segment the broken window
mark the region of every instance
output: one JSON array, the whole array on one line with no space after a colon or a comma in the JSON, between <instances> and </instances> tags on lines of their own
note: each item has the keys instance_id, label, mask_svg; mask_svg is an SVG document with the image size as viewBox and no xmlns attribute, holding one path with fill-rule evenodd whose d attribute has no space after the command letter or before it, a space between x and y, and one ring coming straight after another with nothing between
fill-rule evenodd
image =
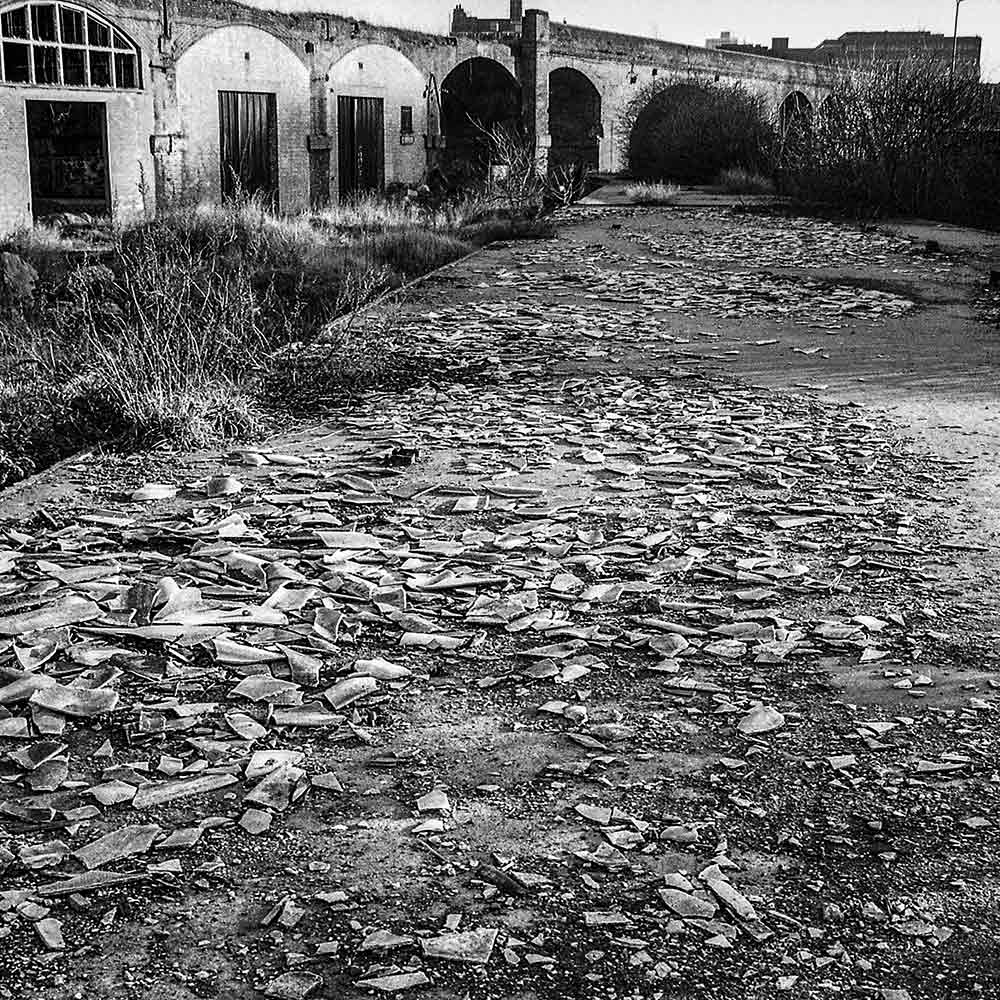
<instances>
[{"instance_id":1,"label":"broken window","mask_svg":"<svg viewBox=\"0 0 1000 1000\"><path fill-rule=\"evenodd\" d=\"M0 12L0 82L97 88L140 89L141 81L138 50L123 34L101 18L69 4L46 2L32 2Z\"/></svg>"}]
</instances>

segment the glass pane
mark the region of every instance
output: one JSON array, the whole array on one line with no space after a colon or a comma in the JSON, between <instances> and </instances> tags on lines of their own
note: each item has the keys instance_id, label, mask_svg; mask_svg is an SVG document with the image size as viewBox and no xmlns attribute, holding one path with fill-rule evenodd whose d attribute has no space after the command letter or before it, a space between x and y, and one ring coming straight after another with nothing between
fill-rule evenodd
<instances>
[{"instance_id":1,"label":"glass pane","mask_svg":"<svg viewBox=\"0 0 1000 1000\"><path fill-rule=\"evenodd\" d=\"M111 44L111 33L109 27L93 19L88 17L88 22L89 44L92 46L110 48Z\"/></svg>"},{"instance_id":2,"label":"glass pane","mask_svg":"<svg viewBox=\"0 0 1000 1000\"><path fill-rule=\"evenodd\" d=\"M90 82L93 87L112 87L111 72L111 53L92 51L90 55Z\"/></svg>"},{"instance_id":3,"label":"glass pane","mask_svg":"<svg viewBox=\"0 0 1000 1000\"><path fill-rule=\"evenodd\" d=\"M116 53L115 58L116 84L118 88L129 89L137 89L138 85L136 69L136 60L134 55L130 54Z\"/></svg>"},{"instance_id":4,"label":"glass pane","mask_svg":"<svg viewBox=\"0 0 1000 1000\"><path fill-rule=\"evenodd\" d=\"M31 8L32 20L32 32L35 40L44 41L56 41L56 10L54 4L35 5Z\"/></svg>"},{"instance_id":5,"label":"glass pane","mask_svg":"<svg viewBox=\"0 0 1000 1000\"><path fill-rule=\"evenodd\" d=\"M132 51L133 47L125 37L116 32L114 36L114 43L116 48L126 51Z\"/></svg>"},{"instance_id":6,"label":"glass pane","mask_svg":"<svg viewBox=\"0 0 1000 1000\"><path fill-rule=\"evenodd\" d=\"M6 82L30 82L29 45L4 42L3 49Z\"/></svg>"},{"instance_id":7,"label":"glass pane","mask_svg":"<svg viewBox=\"0 0 1000 1000\"><path fill-rule=\"evenodd\" d=\"M67 8L60 8L62 42L72 44L84 44L85 40L83 13Z\"/></svg>"},{"instance_id":8,"label":"glass pane","mask_svg":"<svg viewBox=\"0 0 1000 1000\"><path fill-rule=\"evenodd\" d=\"M47 46L35 45L34 53L35 82L41 84L54 84L59 83L59 70L58 49L53 46Z\"/></svg>"},{"instance_id":9,"label":"glass pane","mask_svg":"<svg viewBox=\"0 0 1000 1000\"><path fill-rule=\"evenodd\" d=\"M82 86L86 84L86 55L84 50L80 49L64 48L62 52L64 83L71 86Z\"/></svg>"},{"instance_id":10,"label":"glass pane","mask_svg":"<svg viewBox=\"0 0 1000 1000\"><path fill-rule=\"evenodd\" d=\"M28 38L27 8L23 7L7 12L0 16L0 33L7 38Z\"/></svg>"}]
</instances>

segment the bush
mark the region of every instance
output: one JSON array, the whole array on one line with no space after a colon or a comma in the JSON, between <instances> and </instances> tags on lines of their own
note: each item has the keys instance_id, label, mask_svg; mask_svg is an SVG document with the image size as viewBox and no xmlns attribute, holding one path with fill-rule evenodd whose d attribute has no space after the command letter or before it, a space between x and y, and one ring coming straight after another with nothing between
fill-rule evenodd
<instances>
[{"instance_id":1,"label":"bush","mask_svg":"<svg viewBox=\"0 0 1000 1000\"><path fill-rule=\"evenodd\" d=\"M652 206L660 205L665 206L675 204L682 189L677 185L665 183L657 183L645 182L643 183L633 183L626 186L624 190L626 196L632 201L638 204Z\"/></svg>"},{"instance_id":2,"label":"bush","mask_svg":"<svg viewBox=\"0 0 1000 1000\"><path fill-rule=\"evenodd\" d=\"M981 226L1000 226L1000 144L997 139L1000 118L987 90L974 79L949 77L948 68L930 60L916 59L904 63L880 64L850 72L805 127L795 128L783 137L777 156L782 189L802 202L823 202L860 217L901 213Z\"/></svg>"},{"instance_id":3,"label":"bush","mask_svg":"<svg viewBox=\"0 0 1000 1000\"><path fill-rule=\"evenodd\" d=\"M774 138L772 125L762 98L740 85L723 85L700 83L657 83L643 91L633 102L625 120L629 123L627 156L629 171L639 180L670 181L692 184L711 182L724 169L737 166L752 171L765 170L769 162Z\"/></svg>"},{"instance_id":4,"label":"bush","mask_svg":"<svg viewBox=\"0 0 1000 1000\"><path fill-rule=\"evenodd\" d=\"M738 195L773 195L776 190L775 182L769 177L761 173L755 172L742 167L733 167L721 171L716 181L715 185L727 194Z\"/></svg>"}]
</instances>

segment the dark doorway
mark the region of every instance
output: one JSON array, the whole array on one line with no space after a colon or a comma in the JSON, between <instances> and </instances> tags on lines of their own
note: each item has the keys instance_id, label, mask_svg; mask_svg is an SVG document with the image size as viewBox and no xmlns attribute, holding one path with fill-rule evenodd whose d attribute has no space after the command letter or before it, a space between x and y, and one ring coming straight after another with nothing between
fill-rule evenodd
<instances>
[{"instance_id":1,"label":"dark doorway","mask_svg":"<svg viewBox=\"0 0 1000 1000\"><path fill-rule=\"evenodd\" d=\"M512 135L519 133L521 121L521 91L518 83L502 65L490 59L475 57L458 64L444 79L441 89L442 130L446 139L445 159L449 170L456 178L466 173L471 178L484 176L488 171L491 161L491 145L486 133L497 126Z\"/></svg>"},{"instance_id":2,"label":"dark doorway","mask_svg":"<svg viewBox=\"0 0 1000 1000\"><path fill-rule=\"evenodd\" d=\"M220 91L219 97L222 194L224 199L247 195L259 197L276 209L279 200L277 118L276 95L271 93Z\"/></svg>"},{"instance_id":3,"label":"dark doorway","mask_svg":"<svg viewBox=\"0 0 1000 1000\"><path fill-rule=\"evenodd\" d=\"M551 141L549 161L552 166L582 166L594 170L599 169L599 152L602 133L600 95L593 83L583 74L573 68L559 68L550 73L549 126Z\"/></svg>"},{"instance_id":4,"label":"dark doorway","mask_svg":"<svg viewBox=\"0 0 1000 1000\"><path fill-rule=\"evenodd\" d=\"M385 165L384 158L384 104L382 98L338 96L338 141L339 193L342 200L359 193L381 190L384 186Z\"/></svg>"},{"instance_id":5,"label":"dark doorway","mask_svg":"<svg viewBox=\"0 0 1000 1000\"><path fill-rule=\"evenodd\" d=\"M33 212L36 219L63 213L106 215L110 213L110 203L106 109L104 103L76 102L26 101L30 174Z\"/></svg>"},{"instance_id":6,"label":"dark doorway","mask_svg":"<svg viewBox=\"0 0 1000 1000\"><path fill-rule=\"evenodd\" d=\"M779 110L779 125L782 137L797 136L811 131L813 112L813 106L806 96L797 91L790 94L782 103Z\"/></svg>"}]
</instances>

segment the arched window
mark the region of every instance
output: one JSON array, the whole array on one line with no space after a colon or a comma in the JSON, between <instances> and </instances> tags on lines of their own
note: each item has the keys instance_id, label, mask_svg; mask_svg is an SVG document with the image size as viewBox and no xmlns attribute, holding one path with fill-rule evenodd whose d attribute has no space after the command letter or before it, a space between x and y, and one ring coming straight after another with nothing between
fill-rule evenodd
<instances>
[{"instance_id":1,"label":"arched window","mask_svg":"<svg viewBox=\"0 0 1000 1000\"><path fill-rule=\"evenodd\" d=\"M19 84L118 89L141 89L140 67L137 47L110 23L91 11L66 3L30 2L0 10L0 82Z\"/></svg>"}]
</instances>

